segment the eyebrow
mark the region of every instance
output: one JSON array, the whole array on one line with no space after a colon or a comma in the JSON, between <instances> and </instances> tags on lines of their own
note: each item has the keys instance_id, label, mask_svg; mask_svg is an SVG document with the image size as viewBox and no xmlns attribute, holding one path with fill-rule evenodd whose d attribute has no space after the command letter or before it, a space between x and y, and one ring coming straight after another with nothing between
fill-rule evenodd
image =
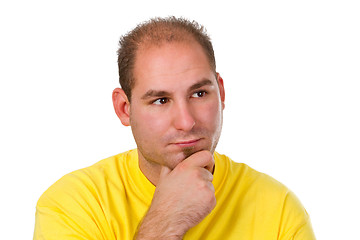
<instances>
[{"instance_id":1,"label":"eyebrow","mask_svg":"<svg viewBox=\"0 0 360 240\"><path fill-rule=\"evenodd\" d=\"M145 100L149 98L158 97L168 96L172 94L171 93L167 91L161 90L156 90L150 89L140 98L144 100ZM212 85L213 85L213 82L211 80L207 79L204 79L196 83L189 87L188 91L190 92L194 90L198 89L205 86Z\"/></svg>"},{"instance_id":2,"label":"eyebrow","mask_svg":"<svg viewBox=\"0 0 360 240\"><path fill-rule=\"evenodd\" d=\"M200 81L201 82L196 83L189 88L189 91L192 91L200 88L205 86L209 86L213 85L213 82L211 80L207 79L204 79Z\"/></svg>"},{"instance_id":3,"label":"eyebrow","mask_svg":"<svg viewBox=\"0 0 360 240\"><path fill-rule=\"evenodd\" d=\"M150 90L146 92L141 98L141 99L145 100L149 98L157 97L161 97L170 95L170 93L166 91L161 90L161 91L154 90Z\"/></svg>"}]
</instances>

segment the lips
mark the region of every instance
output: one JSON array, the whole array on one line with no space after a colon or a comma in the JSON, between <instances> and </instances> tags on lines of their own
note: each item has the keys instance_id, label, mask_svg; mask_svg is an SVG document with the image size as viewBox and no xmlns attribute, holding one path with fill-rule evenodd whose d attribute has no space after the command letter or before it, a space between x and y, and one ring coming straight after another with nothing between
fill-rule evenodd
<instances>
[{"instance_id":1,"label":"lips","mask_svg":"<svg viewBox=\"0 0 360 240\"><path fill-rule=\"evenodd\" d=\"M183 140L177 141L174 143L173 144L180 147L191 147L196 145L201 139L191 139L189 140Z\"/></svg>"}]
</instances>

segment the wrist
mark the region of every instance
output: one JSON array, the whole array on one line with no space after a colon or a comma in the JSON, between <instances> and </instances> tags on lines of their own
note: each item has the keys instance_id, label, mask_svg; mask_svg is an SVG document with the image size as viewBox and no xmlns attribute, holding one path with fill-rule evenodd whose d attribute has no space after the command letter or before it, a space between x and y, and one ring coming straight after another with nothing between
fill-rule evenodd
<instances>
[{"instance_id":1,"label":"wrist","mask_svg":"<svg viewBox=\"0 0 360 240\"><path fill-rule=\"evenodd\" d=\"M164 215L159 212L153 212L150 210L146 215L139 225L138 230L134 238L134 239L139 240L154 240L152 239L180 240L182 239L187 230L182 228L182 224L178 224L172 219L167 219Z\"/></svg>"}]
</instances>

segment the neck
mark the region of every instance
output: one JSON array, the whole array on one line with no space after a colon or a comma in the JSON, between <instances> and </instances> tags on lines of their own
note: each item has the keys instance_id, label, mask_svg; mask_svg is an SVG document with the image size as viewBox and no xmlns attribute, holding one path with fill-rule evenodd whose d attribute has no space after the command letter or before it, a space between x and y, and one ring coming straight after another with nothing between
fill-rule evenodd
<instances>
[{"instance_id":1,"label":"neck","mask_svg":"<svg viewBox=\"0 0 360 240\"><path fill-rule=\"evenodd\" d=\"M161 169L161 165L154 163L152 163L144 159L144 158L140 152L138 152L139 162L139 167L141 171L148 180L155 186L157 186L159 179Z\"/></svg>"}]
</instances>

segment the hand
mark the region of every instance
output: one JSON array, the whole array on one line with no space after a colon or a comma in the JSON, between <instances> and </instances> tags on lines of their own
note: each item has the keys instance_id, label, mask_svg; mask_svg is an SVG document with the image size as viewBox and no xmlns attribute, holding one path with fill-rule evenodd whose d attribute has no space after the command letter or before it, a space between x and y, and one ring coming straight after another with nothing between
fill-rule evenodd
<instances>
[{"instance_id":1,"label":"hand","mask_svg":"<svg viewBox=\"0 0 360 240\"><path fill-rule=\"evenodd\" d=\"M213 176L211 172L214 166L214 160L212 154L208 151L200 151L190 156L176 166L172 171L167 166L162 166L160 177L151 205L139 228L136 239L182 239L183 235L192 227L196 225L204 219L212 210L216 206L215 191L212 182Z\"/></svg>"}]
</instances>

